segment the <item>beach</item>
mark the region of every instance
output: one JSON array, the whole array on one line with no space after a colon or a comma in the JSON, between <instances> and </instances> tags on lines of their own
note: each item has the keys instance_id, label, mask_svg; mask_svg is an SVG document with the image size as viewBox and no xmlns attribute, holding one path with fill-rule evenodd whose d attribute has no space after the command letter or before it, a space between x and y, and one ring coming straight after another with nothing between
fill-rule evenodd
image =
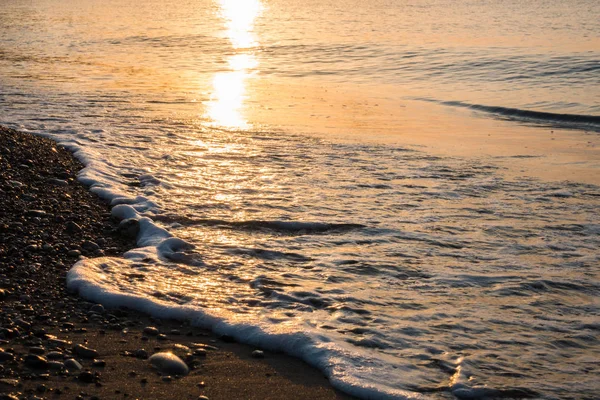
<instances>
[{"instance_id":1,"label":"beach","mask_svg":"<svg viewBox=\"0 0 600 400\"><path fill-rule=\"evenodd\" d=\"M6 336L32 332L17 327L19 320L40 325L53 320L45 332L68 340L60 361L89 346L108 363L102 370L81 359L87 390L96 384L128 386L128 397L166 397L176 387L193 396L247 398L253 385L278 388L273 398L341 396L336 390L362 399L460 399L486 398L595 399L599 391L600 195L600 2L593 0L502 1L362 0L196 0L185 2L158 0L4 0L0 12L0 126L4 126L1 211L7 220L2 234L7 286ZM176 371L192 370L182 378L160 378L149 365L166 363L167 356L150 357L158 348L176 351L186 362ZM26 348L10 340L4 365L24 372ZM251 381L221 385L231 379L227 359ZM40 353L50 354L51 338L43 338ZM33 380L19 378L22 394ZM39 295L41 307L24 304ZM196 377L203 378L206 386L198 389Z\"/></svg>"},{"instance_id":2,"label":"beach","mask_svg":"<svg viewBox=\"0 0 600 400\"><path fill-rule=\"evenodd\" d=\"M323 375L297 359L269 352L255 353L257 348L240 344L227 337L220 337L182 322L154 319L135 311L122 308L112 309L88 302L66 290L66 273L79 257L118 256L135 245L135 240L117 231L118 221L111 219L109 207L77 181L77 174L82 166L67 150L48 139L0 127L0 225L2 229L0 237L0 393L3 399L24 398L68 398L97 399L135 398L220 399L242 398L253 399L299 399L308 397L318 399L346 399L351 398L332 389ZM191 370L187 376L171 376L154 369L147 358L160 351L172 351L187 362ZM80 345L93 352L78 351ZM72 368L74 358L79 364Z\"/></svg>"}]
</instances>

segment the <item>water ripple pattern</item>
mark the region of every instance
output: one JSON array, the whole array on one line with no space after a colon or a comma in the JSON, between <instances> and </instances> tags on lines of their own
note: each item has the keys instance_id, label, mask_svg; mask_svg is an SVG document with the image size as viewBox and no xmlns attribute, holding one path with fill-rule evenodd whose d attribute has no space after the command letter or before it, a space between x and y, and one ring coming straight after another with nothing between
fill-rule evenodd
<instances>
[{"instance_id":1,"label":"water ripple pattern","mask_svg":"<svg viewBox=\"0 0 600 400\"><path fill-rule=\"evenodd\" d=\"M321 139L245 122L242 105L263 106L251 95L255 82L312 88L334 82L363 88L382 87L389 100L401 102L406 96L513 117L560 118L583 117L586 124L597 124L599 105L598 2L589 0L520 2L394 0L356 1L252 1L252 22L227 0L189 2L108 0L103 2L46 0L35 3L5 0L0 12L0 123L50 136L72 150L87 166L79 177L94 193L112 202L114 214L142 227L137 247L120 258L86 259L69 272L69 285L85 297L112 306L128 305L159 317L184 319L243 341L293 354L322 370L336 387L363 398L500 398L593 399L600 392L600 217L600 187L576 182L550 182L503 173L491 158L435 156L423 149ZM237 126L220 126L207 110L213 105L226 118L239 111ZM225 95L233 95L239 110L229 110L217 93L221 84ZM238 32L223 26L241 16L245 26Z\"/></svg>"}]
</instances>

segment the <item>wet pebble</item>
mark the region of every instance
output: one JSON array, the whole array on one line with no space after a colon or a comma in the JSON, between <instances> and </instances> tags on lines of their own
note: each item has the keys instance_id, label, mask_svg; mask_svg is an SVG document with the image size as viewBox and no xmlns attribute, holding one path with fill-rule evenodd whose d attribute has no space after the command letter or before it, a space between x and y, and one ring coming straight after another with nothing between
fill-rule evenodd
<instances>
[{"instance_id":1,"label":"wet pebble","mask_svg":"<svg viewBox=\"0 0 600 400\"><path fill-rule=\"evenodd\" d=\"M159 335L159 331L156 327L148 326L150 327L146 327L143 329L143 333L150 336L157 336Z\"/></svg>"},{"instance_id":2,"label":"wet pebble","mask_svg":"<svg viewBox=\"0 0 600 400\"><path fill-rule=\"evenodd\" d=\"M65 366L63 362L57 361L49 361L48 363L49 369L55 371L59 371L65 368Z\"/></svg>"},{"instance_id":3,"label":"wet pebble","mask_svg":"<svg viewBox=\"0 0 600 400\"><path fill-rule=\"evenodd\" d=\"M134 352L134 356L137 358L142 359L148 359L149 355L147 351L144 349L139 349Z\"/></svg>"},{"instance_id":4,"label":"wet pebble","mask_svg":"<svg viewBox=\"0 0 600 400\"><path fill-rule=\"evenodd\" d=\"M46 358L50 359L51 360L59 360L64 358L64 354L62 352L56 351L52 351L46 354Z\"/></svg>"},{"instance_id":5,"label":"wet pebble","mask_svg":"<svg viewBox=\"0 0 600 400\"><path fill-rule=\"evenodd\" d=\"M29 348L29 352L33 354L39 355L43 355L45 353L45 349L43 347L39 346L34 346Z\"/></svg>"},{"instance_id":6,"label":"wet pebble","mask_svg":"<svg viewBox=\"0 0 600 400\"><path fill-rule=\"evenodd\" d=\"M92 358L97 358L99 354L96 350L89 348L80 344L77 344L73 349L73 353L74 353L83 358L94 359Z\"/></svg>"},{"instance_id":7,"label":"wet pebble","mask_svg":"<svg viewBox=\"0 0 600 400\"><path fill-rule=\"evenodd\" d=\"M68 233L77 233L82 231L82 228L76 223L72 221L67 221L69 222L66 222L65 226Z\"/></svg>"},{"instance_id":8,"label":"wet pebble","mask_svg":"<svg viewBox=\"0 0 600 400\"><path fill-rule=\"evenodd\" d=\"M69 250L67 254L70 257L79 257L81 254L82 253L78 250Z\"/></svg>"},{"instance_id":9,"label":"wet pebble","mask_svg":"<svg viewBox=\"0 0 600 400\"><path fill-rule=\"evenodd\" d=\"M92 383L95 379L95 377L93 373L89 371L82 371L78 376L78 380L82 382L88 383Z\"/></svg>"},{"instance_id":10,"label":"wet pebble","mask_svg":"<svg viewBox=\"0 0 600 400\"><path fill-rule=\"evenodd\" d=\"M164 352L154 354L150 358L150 362L157 370L163 374L172 375L186 375L189 371L188 367L180 358L173 354Z\"/></svg>"},{"instance_id":11,"label":"wet pebble","mask_svg":"<svg viewBox=\"0 0 600 400\"><path fill-rule=\"evenodd\" d=\"M76 360L74 359L68 359L64 361L64 366L68 371L73 372L79 371L83 369L82 365Z\"/></svg>"},{"instance_id":12,"label":"wet pebble","mask_svg":"<svg viewBox=\"0 0 600 400\"><path fill-rule=\"evenodd\" d=\"M2 350L1 352L0 350L0 363L9 362L14 360L14 356L13 354Z\"/></svg>"},{"instance_id":13,"label":"wet pebble","mask_svg":"<svg viewBox=\"0 0 600 400\"><path fill-rule=\"evenodd\" d=\"M93 251L92 252L100 249L99 245L97 243L90 241L85 241L82 243L82 247L86 250L89 251Z\"/></svg>"},{"instance_id":14,"label":"wet pebble","mask_svg":"<svg viewBox=\"0 0 600 400\"><path fill-rule=\"evenodd\" d=\"M33 354L28 354L28 355L24 357L24 363L26 367L37 369L46 369L49 367L47 359L43 357Z\"/></svg>"},{"instance_id":15,"label":"wet pebble","mask_svg":"<svg viewBox=\"0 0 600 400\"><path fill-rule=\"evenodd\" d=\"M260 350L254 350L251 355L252 355L253 358L264 358L264 352Z\"/></svg>"},{"instance_id":16,"label":"wet pebble","mask_svg":"<svg viewBox=\"0 0 600 400\"><path fill-rule=\"evenodd\" d=\"M102 368L106 366L106 361L102 360L94 360L92 364L92 366L98 368Z\"/></svg>"},{"instance_id":17,"label":"wet pebble","mask_svg":"<svg viewBox=\"0 0 600 400\"><path fill-rule=\"evenodd\" d=\"M99 304L96 304L92 306L90 310L91 311L95 313L102 314L105 312L105 309L103 305Z\"/></svg>"}]
</instances>

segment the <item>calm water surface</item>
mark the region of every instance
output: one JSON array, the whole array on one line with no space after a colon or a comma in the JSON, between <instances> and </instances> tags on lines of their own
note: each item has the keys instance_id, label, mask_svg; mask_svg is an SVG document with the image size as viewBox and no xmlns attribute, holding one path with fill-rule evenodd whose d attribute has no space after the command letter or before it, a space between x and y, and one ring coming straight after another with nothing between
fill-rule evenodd
<instances>
[{"instance_id":1,"label":"calm water surface","mask_svg":"<svg viewBox=\"0 0 600 400\"><path fill-rule=\"evenodd\" d=\"M108 1L4 1L0 10L0 123L49 135L73 149L89 165L80 178L116 206L115 214L141 219L140 247L119 259L95 259L82 262L69 274L70 284L85 297L111 305L127 305L159 316L180 318L251 343L295 354L324 371L338 388L365 398L595 398L600 390L600 267L600 187L589 184L505 177L493 159L441 156L407 146L374 144L368 136L390 128L412 134L441 129L426 118L406 116L405 106L467 108L479 112L474 118L495 118L599 132L600 124L600 4L595 1L484 2L480 1L288 1L284 0ZM332 127L366 135L350 143L302 133Z\"/></svg>"}]
</instances>

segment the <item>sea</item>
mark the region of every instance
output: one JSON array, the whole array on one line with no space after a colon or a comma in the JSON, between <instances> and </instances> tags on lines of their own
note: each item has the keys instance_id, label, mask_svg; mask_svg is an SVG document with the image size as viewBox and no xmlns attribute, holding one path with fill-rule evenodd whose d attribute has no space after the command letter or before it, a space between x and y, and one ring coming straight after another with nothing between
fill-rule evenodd
<instances>
[{"instance_id":1,"label":"sea","mask_svg":"<svg viewBox=\"0 0 600 400\"><path fill-rule=\"evenodd\" d=\"M112 307L126 306L160 318L175 318L261 348L288 353L321 370L336 388L363 399L596 399L600 393L600 193L598 183L600 159L592 149L600 131L600 3L596 0L304 0L1 0L0 5L0 124L51 137L69 149L86 165L78 179L113 206L112 213L130 227L140 226L136 248L118 258L83 258L67 273L67 287L82 297ZM576 168L584 150L588 179L541 177L510 166L543 163L550 155L534 153L538 145L504 156L475 150L469 155L435 150L448 140L468 142L473 134L487 134L499 136L515 132L510 143L544 134L555 139L580 136L589 148L573 148L575 161L559 169ZM415 145L423 137L434 137L425 145Z\"/></svg>"}]
</instances>

